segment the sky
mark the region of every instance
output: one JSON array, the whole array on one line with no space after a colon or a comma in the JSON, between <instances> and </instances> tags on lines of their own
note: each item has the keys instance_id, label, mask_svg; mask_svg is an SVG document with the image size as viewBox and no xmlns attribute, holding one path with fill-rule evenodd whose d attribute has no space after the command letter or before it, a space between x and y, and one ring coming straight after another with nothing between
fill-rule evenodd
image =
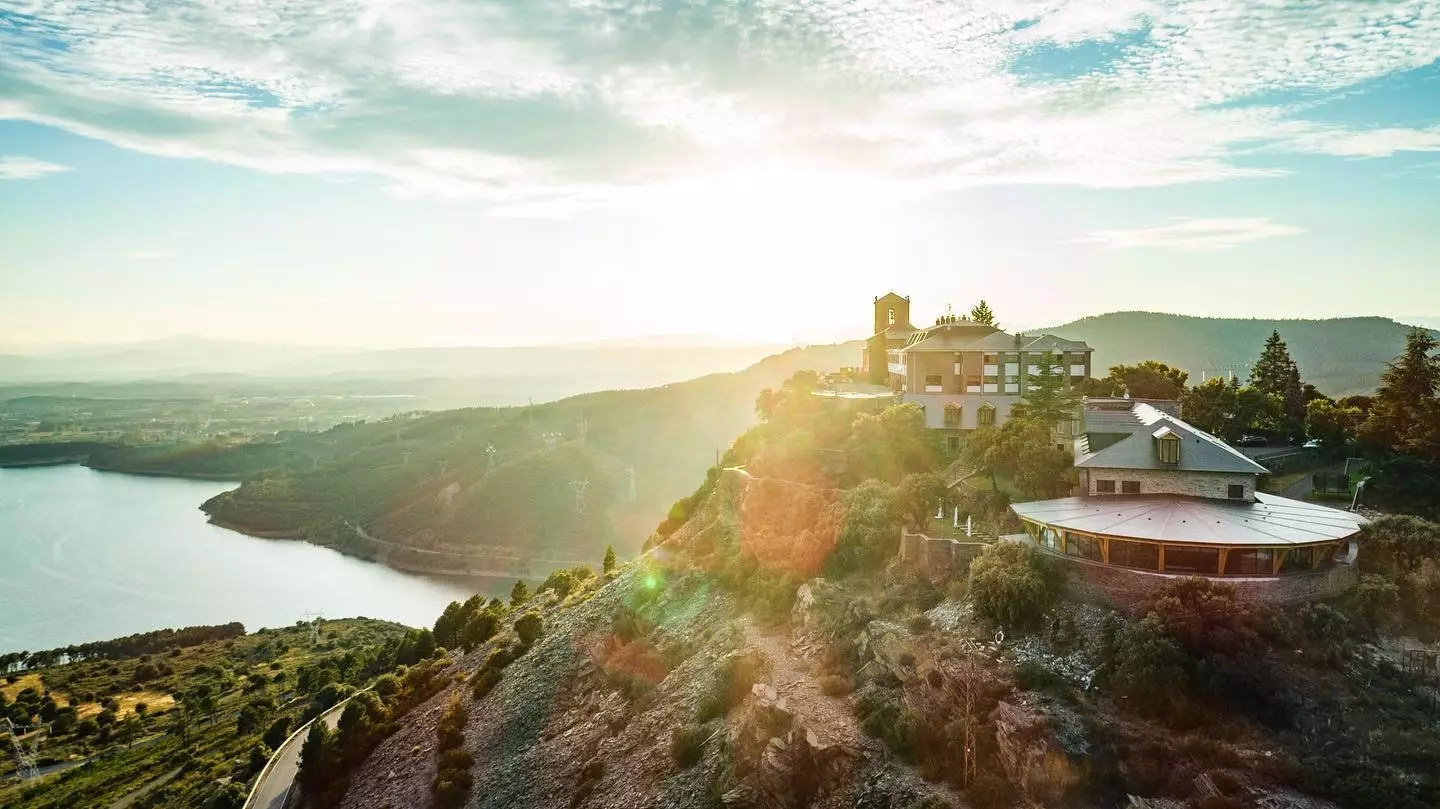
<instances>
[{"instance_id":1,"label":"sky","mask_svg":"<svg viewBox=\"0 0 1440 809\"><path fill-rule=\"evenodd\" d=\"M1130 308L1232 317L1440 317L1440 1L1350 2L1339 0L747 0L209 0L0 0L0 346L126 341L181 334L330 345L522 345L658 334L704 334L750 342L864 335L872 297L893 289L913 298L916 322L987 299L1005 325L1034 326Z\"/></svg>"}]
</instances>

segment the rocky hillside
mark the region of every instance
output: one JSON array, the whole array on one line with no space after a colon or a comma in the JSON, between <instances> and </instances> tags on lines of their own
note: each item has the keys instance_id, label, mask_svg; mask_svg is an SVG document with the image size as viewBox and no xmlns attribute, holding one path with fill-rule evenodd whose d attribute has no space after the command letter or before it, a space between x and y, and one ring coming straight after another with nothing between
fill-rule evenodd
<instances>
[{"instance_id":1,"label":"rocky hillside","mask_svg":"<svg viewBox=\"0 0 1440 809\"><path fill-rule=\"evenodd\" d=\"M647 552L610 577L547 591L510 611L502 631L468 653L445 659L445 689L394 722L397 730L345 775L342 807L731 807L1091 807L1331 809L1344 806L1419 809L1440 805L1440 744L1436 744L1436 680L1402 649L1437 651L1440 623L1432 568L1440 562L1440 527L1409 518L1379 519L1366 536L1365 576L1353 594L1333 602L1276 610L1239 601L1231 587L1181 578L1132 612L1072 600L1063 567L1024 544L994 542L965 569L924 577L895 558L899 532L916 479L934 459L905 454L898 486L873 476L841 491L813 469L788 477L808 455L787 452L843 421L838 411L805 416L814 403L798 385L785 388L766 423L741 436L726 459L766 473L731 471L712 477L674 510ZM855 413L855 435L869 436L875 417Z\"/></svg>"}]
</instances>

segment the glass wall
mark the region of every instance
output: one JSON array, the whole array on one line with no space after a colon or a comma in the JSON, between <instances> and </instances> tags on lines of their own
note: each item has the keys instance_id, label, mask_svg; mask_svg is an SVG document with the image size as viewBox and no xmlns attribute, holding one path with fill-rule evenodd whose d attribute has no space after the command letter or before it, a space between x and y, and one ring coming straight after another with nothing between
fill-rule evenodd
<instances>
[{"instance_id":1,"label":"glass wall","mask_svg":"<svg viewBox=\"0 0 1440 809\"><path fill-rule=\"evenodd\" d=\"M1219 549L1188 546L1166 545L1165 550L1165 572L1214 575L1218 573Z\"/></svg>"},{"instance_id":2,"label":"glass wall","mask_svg":"<svg viewBox=\"0 0 1440 809\"><path fill-rule=\"evenodd\" d=\"M1109 542L1109 557L1111 565L1151 570L1158 570L1159 562L1159 546L1151 544L1112 539Z\"/></svg>"}]
</instances>

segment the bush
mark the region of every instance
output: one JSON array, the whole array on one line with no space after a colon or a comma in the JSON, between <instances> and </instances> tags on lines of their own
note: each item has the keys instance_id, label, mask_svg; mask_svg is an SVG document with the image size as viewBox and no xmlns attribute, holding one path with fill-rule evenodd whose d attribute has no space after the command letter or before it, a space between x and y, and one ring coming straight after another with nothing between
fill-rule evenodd
<instances>
[{"instance_id":1,"label":"bush","mask_svg":"<svg viewBox=\"0 0 1440 809\"><path fill-rule=\"evenodd\" d=\"M272 749L278 749L288 736L290 727L290 718L282 715L273 722L262 737L262 744Z\"/></svg>"},{"instance_id":2,"label":"bush","mask_svg":"<svg viewBox=\"0 0 1440 809\"><path fill-rule=\"evenodd\" d=\"M468 718L468 712L459 693L451 695L446 711L437 727L437 750L439 757L433 791L437 807L441 809L457 809L468 802L472 784L470 770L474 759L464 748L464 728Z\"/></svg>"},{"instance_id":3,"label":"bush","mask_svg":"<svg viewBox=\"0 0 1440 809\"><path fill-rule=\"evenodd\" d=\"M926 614L921 614L910 618L907 622L907 626L911 633L916 634L922 634L931 630L933 626L931 619Z\"/></svg>"},{"instance_id":4,"label":"bush","mask_svg":"<svg viewBox=\"0 0 1440 809\"><path fill-rule=\"evenodd\" d=\"M827 696L837 697L846 695L852 692L854 687L851 677L836 675L831 675L820 678L819 686L821 693Z\"/></svg>"},{"instance_id":5,"label":"bush","mask_svg":"<svg viewBox=\"0 0 1440 809\"><path fill-rule=\"evenodd\" d=\"M989 546L971 564L969 580L969 594L977 616L993 624L1016 629L1032 629L1041 625L1045 615L1058 598L1063 576L1058 567L1033 547L1018 543L1001 541Z\"/></svg>"},{"instance_id":6,"label":"bush","mask_svg":"<svg viewBox=\"0 0 1440 809\"><path fill-rule=\"evenodd\" d=\"M874 688L863 693L855 705L855 713L863 730L869 735L881 739L892 752L908 760L914 751L916 741L923 724L920 717L904 706L895 692L886 689Z\"/></svg>"},{"instance_id":7,"label":"bush","mask_svg":"<svg viewBox=\"0 0 1440 809\"><path fill-rule=\"evenodd\" d=\"M248 770L251 775L256 774L265 767L269 759L273 753L269 747L262 742L253 746L250 751L248 759Z\"/></svg>"},{"instance_id":8,"label":"bush","mask_svg":"<svg viewBox=\"0 0 1440 809\"><path fill-rule=\"evenodd\" d=\"M703 748L708 735L702 725L690 723L676 729L672 732L671 749L672 756L680 767L687 768L697 763L703 755Z\"/></svg>"},{"instance_id":9,"label":"bush","mask_svg":"<svg viewBox=\"0 0 1440 809\"><path fill-rule=\"evenodd\" d=\"M542 635L544 630L543 619L538 611L530 610L516 620L514 627L523 646L529 647Z\"/></svg>"},{"instance_id":10,"label":"bush","mask_svg":"<svg viewBox=\"0 0 1440 809\"><path fill-rule=\"evenodd\" d=\"M967 802L976 809L1008 809L1013 803L1013 789L1007 780L991 772L985 771L977 774L965 791Z\"/></svg>"},{"instance_id":11,"label":"bush","mask_svg":"<svg viewBox=\"0 0 1440 809\"><path fill-rule=\"evenodd\" d=\"M762 663L758 657L748 654L732 654L724 659L719 667L711 693L703 698L697 708L697 721L702 723L728 714L730 710L743 701L759 678Z\"/></svg>"}]
</instances>

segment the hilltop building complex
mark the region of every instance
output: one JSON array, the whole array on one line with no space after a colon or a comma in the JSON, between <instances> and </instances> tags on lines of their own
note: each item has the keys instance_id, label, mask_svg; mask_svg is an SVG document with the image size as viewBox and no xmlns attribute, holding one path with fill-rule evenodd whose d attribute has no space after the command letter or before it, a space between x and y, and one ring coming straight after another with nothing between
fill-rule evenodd
<instances>
[{"instance_id":1,"label":"hilltop building complex","mask_svg":"<svg viewBox=\"0 0 1440 809\"><path fill-rule=\"evenodd\" d=\"M934 326L918 328L910 322L910 299L891 292L873 300L873 332L866 342L861 373L870 384L887 388L905 401L922 404L929 428L952 431L965 431L1003 423L1029 387L1032 377L1045 365L1067 385L1078 385L1091 376L1091 348L1083 342L1067 340L1051 335L1009 334L994 326L953 316L941 317Z\"/></svg>"}]
</instances>

